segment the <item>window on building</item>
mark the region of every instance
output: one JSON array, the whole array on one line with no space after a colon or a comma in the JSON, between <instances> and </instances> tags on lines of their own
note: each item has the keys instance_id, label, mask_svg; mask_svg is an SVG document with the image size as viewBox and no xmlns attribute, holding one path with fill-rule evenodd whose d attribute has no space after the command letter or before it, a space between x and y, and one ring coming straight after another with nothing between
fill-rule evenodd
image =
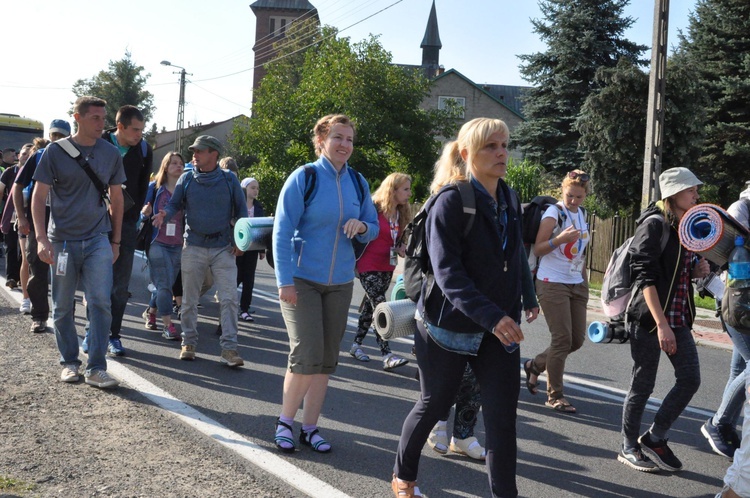
<instances>
[{"instance_id":1,"label":"window on building","mask_svg":"<svg viewBox=\"0 0 750 498\"><path fill-rule=\"evenodd\" d=\"M280 20L280 31L279 35L282 36L286 35L285 34L285 31L287 20L283 18L281 19Z\"/></svg>"},{"instance_id":2,"label":"window on building","mask_svg":"<svg viewBox=\"0 0 750 498\"><path fill-rule=\"evenodd\" d=\"M438 109L443 110L450 110L454 112L456 118L464 119L465 115L465 97L445 96L438 96Z\"/></svg>"},{"instance_id":3,"label":"window on building","mask_svg":"<svg viewBox=\"0 0 750 498\"><path fill-rule=\"evenodd\" d=\"M275 36L276 24L276 18L272 17L270 18L269 33L272 35L270 36Z\"/></svg>"},{"instance_id":4,"label":"window on building","mask_svg":"<svg viewBox=\"0 0 750 498\"><path fill-rule=\"evenodd\" d=\"M270 32L271 36L277 37L281 37L285 36L286 27L288 23L289 23L293 20L281 17L270 17Z\"/></svg>"}]
</instances>

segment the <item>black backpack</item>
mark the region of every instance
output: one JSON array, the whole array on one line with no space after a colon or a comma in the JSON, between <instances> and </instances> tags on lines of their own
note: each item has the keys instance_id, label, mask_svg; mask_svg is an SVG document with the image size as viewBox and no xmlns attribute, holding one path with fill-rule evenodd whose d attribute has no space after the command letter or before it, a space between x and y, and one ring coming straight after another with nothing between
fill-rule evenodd
<instances>
[{"instance_id":1,"label":"black backpack","mask_svg":"<svg viewBox=\"0 0 750 498\"><path fill-rule=\"evenodd\" d=\"M558 200L553 197L547 196L536 196L527 204L523 205L522 228L522 239L525 244L534 244L536 241L537 233L539 229L542 216L547 209L552 205L557 205Z\"/></svg>"},{"instance_id":2,"label":"black backpack","mask_svg":"<svg viewBox=\"0 0 750 498\"><path fill-rule=\"evenodd\" d=\"M462 234L463 239L467 237L473 225L476 212L476 200L473 187L470 182L458 182L457 184L444 187L434 195L429 198L413 219L407 226L401 240L406 242L403 278L406 297L417 303L421 293L425 276L428 278L428 295L434 281L431 272L425 237L425 228L428 212L438 196L446 190L455 188L460 192L464 215L464 228Z\"/></svg>"}]
</instances>

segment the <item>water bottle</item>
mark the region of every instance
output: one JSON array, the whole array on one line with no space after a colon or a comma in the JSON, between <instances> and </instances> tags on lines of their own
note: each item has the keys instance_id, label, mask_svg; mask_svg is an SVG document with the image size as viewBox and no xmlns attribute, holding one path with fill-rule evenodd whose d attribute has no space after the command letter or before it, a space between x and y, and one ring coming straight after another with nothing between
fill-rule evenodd
<instances>
[{"instance_id":1,"label":"water bottle","mask_svg":"<svg viewBox=\"0 0 750 498\"><path fill-rule=\"evenodd\" d=\"M738 235L735 240L735 247L730 254L729 259L728 280L727 285L732 288L745 288L750 287L750 251L744 245L744 238Z\"/></svg>"}]
</instances>

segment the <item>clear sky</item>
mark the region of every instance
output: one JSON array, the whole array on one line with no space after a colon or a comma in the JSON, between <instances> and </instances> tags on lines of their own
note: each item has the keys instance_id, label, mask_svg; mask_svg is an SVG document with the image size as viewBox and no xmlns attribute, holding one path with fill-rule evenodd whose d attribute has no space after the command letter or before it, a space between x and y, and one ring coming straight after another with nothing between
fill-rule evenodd
<instances>
[{"instance_id":1,"label":"clear sky","mask_svg":"<svg viewBox=\"0 0 750 498\"><path fill-rule=\"evenodd\" d=\"M0 88L0 112L18 114L43 121L46 127L53 118L65 117L75 98L70 89L76 80L90 78L129 51L134 62L151 74L147 89L154 94L156 110L153 121L160 128L175 129L179 86L175 69L159 64L163 59L186 68L189 74L186 90L185 123L208 123L250 113L255 18L249 7L253 0L130 0L126 2L37 0L3 1ZM440 63L447 69L456 69L477 83L527 85L519 73L517 55L538 52L546 49L532 30L530 19L542 17L536 0L435 0L442 44ZM322 23L339 27L341 34L357 42L375 33L385 48L392 53L394 63L421 64L421 44L432 0L310 0L319 12ZM632 0L625 13L637 21L625 36L638 43L651 46L654 5L653 0ZM669 45L677 44L677 29L684 29L697 0L674 0L670 1Z\"/></svg>"}]
</instances>

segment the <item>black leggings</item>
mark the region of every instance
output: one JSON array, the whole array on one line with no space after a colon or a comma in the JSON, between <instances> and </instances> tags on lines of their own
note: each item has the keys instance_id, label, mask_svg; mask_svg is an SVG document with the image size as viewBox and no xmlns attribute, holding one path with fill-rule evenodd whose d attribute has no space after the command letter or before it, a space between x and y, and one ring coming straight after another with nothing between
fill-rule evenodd
<instances>
[{"instance_id":1,"label":"black leggings","mask_svg":"<svg viewBox=\"0 0 750 498\"><path fill-rule=\"evenodd\" d=\"M404 421L394 468L395 475L402 480L416 481L421 451L433 427L454 402L468 362L473 370L481 389L481 399L485 426L488 476L493 496L515 498L518 494L516 483L516 463L517 453L516 430L516 415L520 386L520 350L508 354L497 337L486 333L476 356L463 355L447 351L436 344L428 335L422 323L418 321L419 334L414 335L420 378L421 396Z\"/></svg>"}]
</instances>

